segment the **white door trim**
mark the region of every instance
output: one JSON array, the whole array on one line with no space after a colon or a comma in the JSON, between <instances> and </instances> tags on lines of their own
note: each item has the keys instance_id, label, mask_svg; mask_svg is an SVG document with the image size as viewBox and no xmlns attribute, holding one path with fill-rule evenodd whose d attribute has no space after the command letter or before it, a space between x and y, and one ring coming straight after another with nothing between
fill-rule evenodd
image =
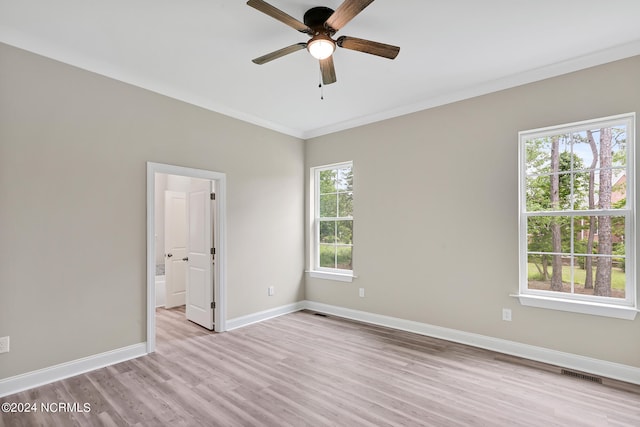
<instances>
[{"instance_id":1,"label":"white door trim","mask_svg":"<svg viewBox=\"0 0 640 427\"><path fill-rule=\"evenodd\" d=\"M204 179L215 181L216 197L218 214L214 234L214 246L216 250L216 260L214 297L216 302L215 315L214 319L216 332L226 331L226 174L217 172L157 163L147 162L147 353L155 352L155 331L156 327L155 322L155 174L160 173Z\"/></svg>"}]
</instances>

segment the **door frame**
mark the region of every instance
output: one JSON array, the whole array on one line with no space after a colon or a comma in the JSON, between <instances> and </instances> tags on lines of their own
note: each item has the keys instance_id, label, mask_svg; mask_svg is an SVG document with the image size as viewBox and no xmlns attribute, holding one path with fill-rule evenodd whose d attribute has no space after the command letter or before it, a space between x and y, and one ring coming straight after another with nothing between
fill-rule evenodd
<instances>
[{"instance_id":1,"label":"door frame","mask_svg":"<svg viewBox=\"0 0 640 427\"><path fill-rule=\"evenodd\" d=\"M217 214L214 232L214 246L216 250L216 267L214 271L214 299L216 303L214 314L214 331L219 332L226 331L226 174L217 172L165 164L147 162L147 286L147 354L155 351L156 344L155 293L155 271L156 267L155 252L155 174L158 173L210 180L215 182L215 187L217 207Z\"/></svg>"}]
</instances>

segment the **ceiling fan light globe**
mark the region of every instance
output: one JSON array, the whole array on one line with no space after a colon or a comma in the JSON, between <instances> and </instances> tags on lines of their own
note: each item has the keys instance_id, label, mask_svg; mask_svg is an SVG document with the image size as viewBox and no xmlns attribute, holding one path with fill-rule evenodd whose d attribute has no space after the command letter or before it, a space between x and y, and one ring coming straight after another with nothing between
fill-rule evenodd
<instances>
[{"instance_id":1,"label":"ceiling fan light globe","mask_svg":"<svg viewBox=\"0 0 640 427\"><path fill-rule=\"evenodd\" d=\"M321 60L325 59L331 56L335 50L336 47L334 42L329 38L314 38L307 44L307 48L310 54L315 58Z\"/></svg>"}]
</instances>

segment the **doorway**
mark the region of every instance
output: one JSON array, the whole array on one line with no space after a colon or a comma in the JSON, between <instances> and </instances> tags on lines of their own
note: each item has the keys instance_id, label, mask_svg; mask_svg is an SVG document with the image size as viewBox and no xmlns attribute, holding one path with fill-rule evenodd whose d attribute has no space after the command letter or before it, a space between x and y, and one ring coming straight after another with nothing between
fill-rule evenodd
<instances>
[{"instance_id":1,"label":"doorway","mask_svg":"<svg viewBox=\"0 0 640 427\"><path fill-rule=\"evenodd\" d=\"M147 166L147 353L154 352L156 343L155 313L158 297L156 286L156 272L158 264L167 267L166 259L170 259L179 273L182 268L189 279L192 294L191 303L188 295L189 285L184 289L186 310L196 323L207 324L213 323L214 330L219 333L226 329L226 175L222 173L149 162ZM160 204L157 195L159 190L171 191L174 211L182 200L193 207L185 212L185 218L191 225L186 228L199 231L194 235L184 237L194 243L187 248L175 248L186 252L176 252L179 257L158 242L158 224L167 220L164 216L164 201ZM203 304L197 303L208 299L214 301L209 310L203 310ZM164 177L165 181L172 180L171 190L163 188L163 180L157 177ZM179 285L170 290L175 296L180 294L181 290ZM207 273L207 263L215 262L209 277ZM207 321L207 316L213 317Z\"/></svg>"}]
</instances>

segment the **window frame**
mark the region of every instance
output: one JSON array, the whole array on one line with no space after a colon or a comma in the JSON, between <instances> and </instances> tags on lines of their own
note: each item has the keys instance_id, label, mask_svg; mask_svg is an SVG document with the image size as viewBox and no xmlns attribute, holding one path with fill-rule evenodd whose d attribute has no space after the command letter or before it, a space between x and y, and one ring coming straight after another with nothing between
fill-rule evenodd
<instances>
[{"instance_id":1,"label":"window frame","mask_svg":"<svg viewBox=\"0 0 640 427\"><path fill-rule=\"evenodd\" d=\"M517 297L522 305L594 315L633 320L637 313L636 259L635 254L636 245L635 224L636 220L635 195L635 129L636 123L635 112L554 126L518 132L518 159L519 200L518 204L519 220L519 293L511 296ZM536 138L548 137L554 135L567 134L600 128L612 127L625 124L627 130L625 174L626 172L626 207L622 209L603 209L539 211L527 211L527 187L526 142ZM541 290L529 289L528 276L528 218L539 216L554 216L577 217L597 214L597 212L611 216L623 216L625 220L625 299ZM572 249L571 256L581 255Z\"/></svg>"},{"instance_id":2,"label":"window frame","mask_svg":"<svg viewBox=\"0 0 640 427\"><path fill-rule=\"evenodd\" d=\"M354 241L349 245L352 249L352 270L323 267L320 266L320 172L331 170L335 170L350 167L353 174L353 161L342 162L314 167L310 169L311 190L310 201L311 223L310 269L308 272L311 277L325 279L347 282L351 282L354 277L353 268L353 255ZM355 225L353 213L350 217L332 217L334 221L345 220L350 220ZM350 194L354 194L353 187Z\"/></svg>"}]
</instances>

